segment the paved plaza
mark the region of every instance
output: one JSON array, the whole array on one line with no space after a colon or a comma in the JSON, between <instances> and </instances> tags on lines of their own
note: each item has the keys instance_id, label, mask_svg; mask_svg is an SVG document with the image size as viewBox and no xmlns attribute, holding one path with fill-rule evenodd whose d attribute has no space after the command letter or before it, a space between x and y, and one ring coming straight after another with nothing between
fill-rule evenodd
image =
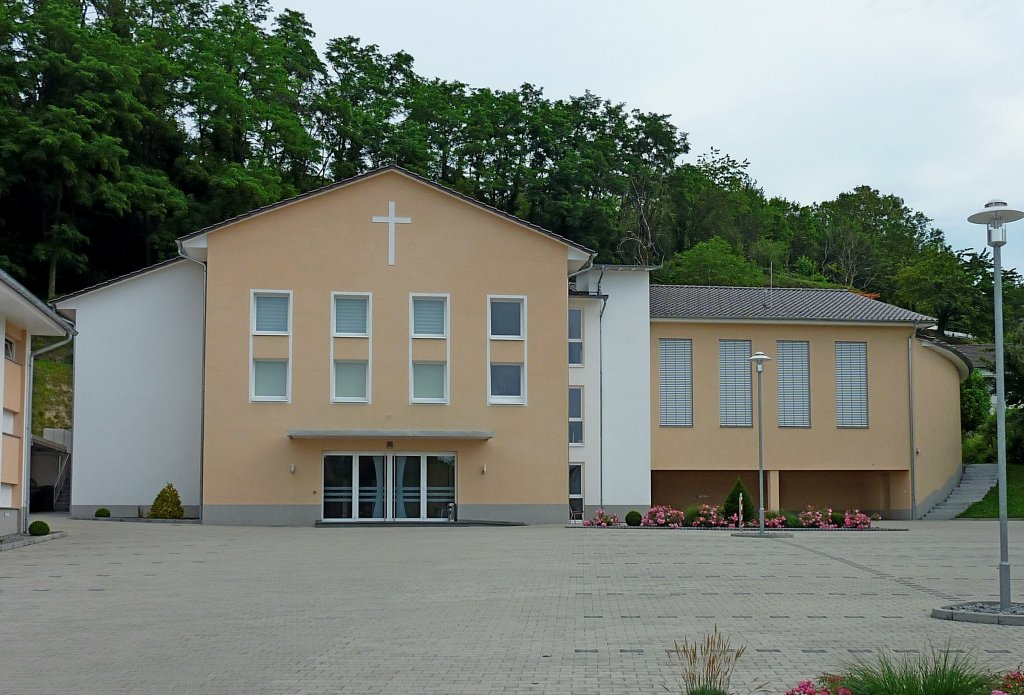
<instances>
[{"instance_id":1,"label":"paved plaza","mask_svg":"<svg viewBox=\"0 0 1024 695\"><path fill-rule=\"evenodd\" d=\"M483 695L494 693L650 693L679 692L675 666L665 651L677 640L698 638L715 626L747 649L733 683L739 693L764 680L779 694L797 681L882 650L971 649L997 669L1016 667L1024 658L1024 628L956 623L929 618L931 607L963 599L997 599L998 526L986 521L887 523L910 531L889 533L805 532L780 540L737 539L726 532L569 529L560 527L392 528L259 528L79 521L46 517L68 537L0 554L0 621L5 637L0 653L0 691L7 693L452 693ZM1014 599L1024 598L1024 522L1011 523Z\"/></svg>"}]
</instances>

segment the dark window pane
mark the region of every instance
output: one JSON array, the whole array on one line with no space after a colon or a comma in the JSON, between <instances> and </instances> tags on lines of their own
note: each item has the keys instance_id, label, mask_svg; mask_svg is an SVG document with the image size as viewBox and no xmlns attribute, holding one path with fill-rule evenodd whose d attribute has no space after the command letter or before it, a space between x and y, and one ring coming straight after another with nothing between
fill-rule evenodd
<instances>
[{"instance_id":1,"label":"dark window pane","mask_svg":"<svg viewBox=\"0 0 1024 695\"><path fill-rule=\"evenodd\" d=\"M582 466L578 465L569 465L569 495L582 495Z\"/></svg>"}]
</instances>

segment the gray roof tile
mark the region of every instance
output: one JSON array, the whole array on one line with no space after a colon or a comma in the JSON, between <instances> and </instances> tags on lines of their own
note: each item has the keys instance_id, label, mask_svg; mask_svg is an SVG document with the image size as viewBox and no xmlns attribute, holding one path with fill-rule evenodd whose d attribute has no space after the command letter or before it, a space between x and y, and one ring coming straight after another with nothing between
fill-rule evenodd
<instances>
[{"instance_id":1,"label":"gray roof tile","mask_svg":"<svg viewBox=\"0 0 1024 695\"><path fill-rule=\"evenodd\" d=\"M661 285L651 285L650 290L650 319L685 319L809 321L894 322L907 323L933 321L930 317L842 289L822 289Z\"/></svg>"}]
</instances>

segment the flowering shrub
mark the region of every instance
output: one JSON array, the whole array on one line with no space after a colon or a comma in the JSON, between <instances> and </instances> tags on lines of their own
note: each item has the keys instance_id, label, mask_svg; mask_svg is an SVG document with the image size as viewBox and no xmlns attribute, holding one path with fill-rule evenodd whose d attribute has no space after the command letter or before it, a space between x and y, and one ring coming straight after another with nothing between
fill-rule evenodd
<instances>
[{"instance_id":1,"label":"flowering shrub","mask_svg":"<svg viewBox=\"0 0 1024 695\"><path fill-rule=\"evenodd\" d=\"M801 526L810 528L831 529L838 528L832 521L832 516L833 510L829 508L823 511L810 506L798 514L798 516Z\"/></svg>"},{"instance_id":2,"label":"flowering shrub","mask_svg":"<svg viewBox=\"0 0 1024 695\"><path fill-rule=\"evenodd\" d=\"M641 526L661 526L671 528L680 528L684 522L684 513L669 506L654 506L648 510L641 522Z\"/></svg>"},{"instance_id":3,"label":"flowering shrub","mask_svg":"<svg viewBox=\"0 0 1024 695\"><path fill-rule=\"evenodd\" d=\"M765 528L780 529L786 527L786 516L780 512L765 512ZM759 526L759 521L760 520L748 523L748 525Z\"/></svg>"},{"instance_id":4,"label":"flowering shrub","mask_svg":"<svg viewBox=\"0 0 1024 695\"><path fill-rule=\"evenodd\" d=\"M698 507L689 523L690 527L704 527L708 528L729 527L735 527L736 521L736 515L731 519L725 516L718 505L703 504Z\"/></svg>"},{"instance_id":5,"label":"flowering shrub","mask_svg":"<svg viewBox=\"0 0 1024 695\"><path fill-rule=\"evenodd\" d=\"M1000 684L999 689L992 691L991 695L1024 695L1024 674L1019 671L1014 671L1006 674L1002 677Z\"/></svg>"},{"instance_id":6,"label":"flowering shrub","mask_svg":"<svg viewBox=\"0 0 1024 695\"><path fill-rule=\"evenodd\" d=\"M598 508L595 512L595 517L591 520L586 520L583 522L583 526L607 527L612 526L616 526L620 524L620 518L615 514L606 513L603 508Z\"/></svg>"},{"instance_id":7,"label":"flowering shrub","mask_svg":"<svg viewBox=\"0 0 1024 695\"><path fill-rule=\"evenodd\" d=\"M847 510L844 514L844 528L865 529L871 527L872 518L856 509L854 510Z\"/></svg>"},{"instance_id":8,"label":"flowering shrub","mask_svg":"<svg viewBox=\"0 0 1024 695\"><path fill-rule=\"evenodd\" d=\"M853 692L847 688L839 685L841 679L836 676L826 676L819 680L819 685L815 686L812 682L808 680L799 682L797 686L787 691L784 695L853 695Z\"/></svg>"}]
</instances>

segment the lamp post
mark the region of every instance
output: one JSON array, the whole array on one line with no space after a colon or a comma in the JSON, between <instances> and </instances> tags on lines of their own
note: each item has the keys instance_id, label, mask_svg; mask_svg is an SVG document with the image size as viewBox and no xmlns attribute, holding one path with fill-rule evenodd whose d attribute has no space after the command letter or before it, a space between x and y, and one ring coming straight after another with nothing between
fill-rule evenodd
<instances>
[{"instance_id":1,"label":"lamp post","mask_svg":"<svg viewBox=\"0 0 1024 695\"><path fill-rule=\"evenodd\" d=\"M757 418L758 440L759 486L759 534L765 535L764 472L763 440L762 381L764 363L772 358L759 351L749 358L750 362L754 364L757 375Z\"/></svg>"},{"instance_id":2,"label":"lamp post","mask_svg":"<svg viewBox=\"0 0 1024 695\"><path fill-rule=\"evenodd\" d=\"M993 250L996 391L998 492L1000 525L1000 553L999 572L1000 610L1008 613L1011 603L1010 570L1008 555L1007 491L1006 468L1005 403L1001 255L1001 248L1006 242L1006 224L1024 218L1024 212L1011 208L1003 200L992 200L985 204L984 208L968 217L968 222L986 225L988 233L988 244Z\"/></svg>"}]
</instances>

